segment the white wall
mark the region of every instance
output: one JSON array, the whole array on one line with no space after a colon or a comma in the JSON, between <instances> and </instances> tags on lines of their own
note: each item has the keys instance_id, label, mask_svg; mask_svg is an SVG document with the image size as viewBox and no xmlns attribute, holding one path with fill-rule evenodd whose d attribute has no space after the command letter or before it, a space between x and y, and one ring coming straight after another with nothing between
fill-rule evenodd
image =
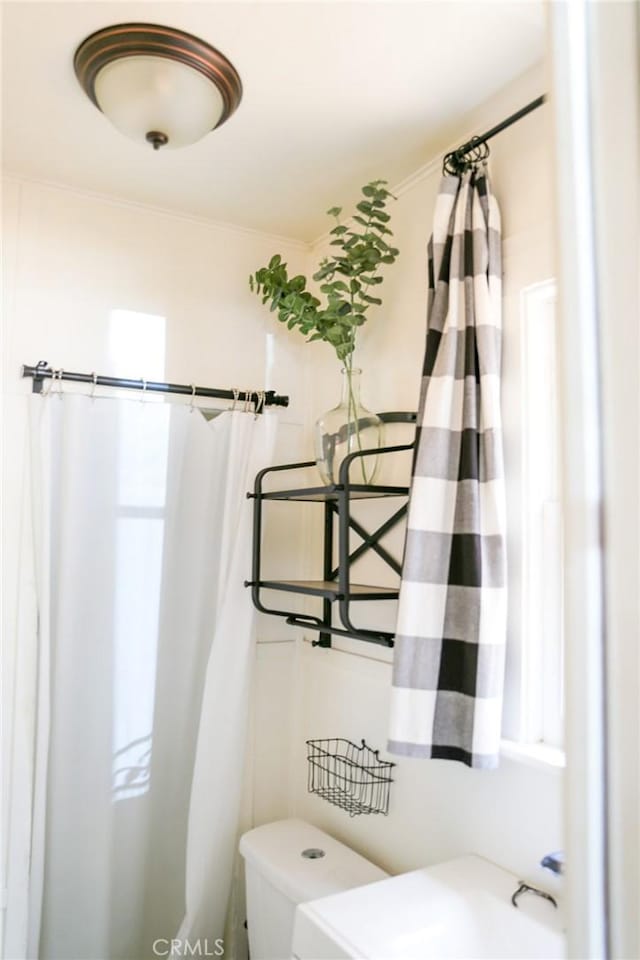
<instances>
[{"instance_id":1,"label":"white wall","mask_svg":"<svg viewBox=\"0 0 640 960\"><path fill-rule=\"evenodd\" d=\"M549 20L556 102L555 111L561 303L566 320L561 348L564 412L567 428L565 487L566 512L565 551L567 698L567 859L570 869L567 916L569 956L640 957L640 824L638 799L640 794L640 646L640 521L638 493L640 489L640 287L638 283L640 256L640 10L637 3L593 4L554 5Z\"/></svg>"},{"instance_id":2,"label":"white wall","mask_svg":"<svg viewBox=\"0 0 640 960\"><path fill-rule=\"evenodd\" d=\"M392 654L372 645L334 638L334 650L312 649L308 641L300 644L293 789L297 814L310 819L395 873L472 850L540 883L539 859L547 852L562 846L562 771L504 757L498 772L472 771L456 763L398 758L389 817L362 816L353 819L306 792L305 738L346 737L385 749ZM509 688L518 683L520 663L515 651L520 635L521 496L520 393L521 334L520 291L528 285L553 277L553 203L548 108L542 108L492 141L490 172L503 217L504 269L504 324L503 403L509 527L510 637ZM441 166L436 161L400 189L390 211L399 257L380 289L384 304L362 330L356 359L364 371L363 398L368 407L379 410L416 409L424 349L427 286L426 248ZM460 138L490 126L546 89L542 71L533 71L460 125ZM336 402L339 377L337 360L321 345L314 363L313 405L316 416ZM361 624L393 629L393 603L363 610ZM363 560L356 568L358 582L393 582L393 574L382 571L377 561ZM504 717L510 736L517 735L517 704L510 703ZM319 561L319 530L317 525L310 531L310 543ZM311 255L314 264L323 253L326 241L320 241Z\"/></svg>"}]
</instances>

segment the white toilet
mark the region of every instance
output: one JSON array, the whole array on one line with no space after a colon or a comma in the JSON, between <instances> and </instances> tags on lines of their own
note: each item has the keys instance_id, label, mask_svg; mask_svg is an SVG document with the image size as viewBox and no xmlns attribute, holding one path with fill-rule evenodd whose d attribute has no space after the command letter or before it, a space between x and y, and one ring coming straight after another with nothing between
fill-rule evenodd
<instances>
[{"instance_id":1,"label":"white toilet","mask_svg":"<svg viewBox=\"0 0 640 960\"><path fill-rule=\"evenodd\" d=\"M253 829L240 838L240 852L245 861L247 911L250 954L251 960L288 960L292 955L292 942L295 910L298 904L384 879L388 876L384 871L319 829L301 820L291 819L275 822Z\"/></svg>"}]
</instances>

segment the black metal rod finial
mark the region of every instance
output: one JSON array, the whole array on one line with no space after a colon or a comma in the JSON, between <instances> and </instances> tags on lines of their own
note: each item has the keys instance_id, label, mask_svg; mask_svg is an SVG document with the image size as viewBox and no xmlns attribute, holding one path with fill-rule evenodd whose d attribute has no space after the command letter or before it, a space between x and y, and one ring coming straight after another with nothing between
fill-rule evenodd
<instances>
[{"instance_id":1,"label":"black metal rod finial","mask_svg":"<svg viewBox=\"0 0 640 960\"><path fill-rule=\"evenodd\" d=\"M265 405L274 405L288 407L289 403L289 397L277 395L274 390L269 390L265 392Z\"/></svg>"}]
</instances>

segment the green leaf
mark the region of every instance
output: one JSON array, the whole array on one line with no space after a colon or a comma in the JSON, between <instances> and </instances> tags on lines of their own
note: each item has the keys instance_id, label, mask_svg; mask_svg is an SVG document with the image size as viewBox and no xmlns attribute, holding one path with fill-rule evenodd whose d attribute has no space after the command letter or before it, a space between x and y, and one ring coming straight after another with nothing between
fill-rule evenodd
<instances>
[{"instance_id":1,"label":"green leaf","mask_svg":"<svg viewBox=\"0 0 640 960\"><path fill-rule=\"evenodd\" d=\"M338 217L342 211L342 208L337 206L331 208L327 211L327 215L334 217Z\"/></svg>"},{"instance_id":2,"label":"green leaf","mask_svg":"<svg viewBox=\"0 0 640 960\"><path fill-rule=\"evenodd\" d=\"M327 277L332 276L335 271L335 265L330 263L324 266L313 275L313 279L317 281L323 280Z\"/></svg>"},{"instance_id":3,"label":"green leaf","mask_svg":"<svg viewBox=\"0 0 640 960\"><path fill-rule=\"evenodd\" d=\"M350 343L340 345L335 349L339 359L344 360L353 352L354 348L354 344L350 342Z\"/></svg>"}]
</instances>

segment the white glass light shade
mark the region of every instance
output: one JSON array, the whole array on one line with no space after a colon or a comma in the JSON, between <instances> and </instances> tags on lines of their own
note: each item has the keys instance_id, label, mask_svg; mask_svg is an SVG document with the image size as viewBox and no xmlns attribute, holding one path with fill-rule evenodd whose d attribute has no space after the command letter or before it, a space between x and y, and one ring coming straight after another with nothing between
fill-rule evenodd
<instances>
[{"instance_id":1,"label":"white glass light shade","mask_svg":"<svg viewBox=\"0 0 640 960\"><path fill-rule=\"evenodd\" d=\"M222 115L224 107L223 98L215 85L197 70L177 61L153 56L131 56L116 60L103 67L95 77L95 95L101 110L119 131L127 136L148 146L147 133L154 132L163 134L169 139L163 149L186 146L199 140L216 126Z\"/></svg>"}]
</instances>

